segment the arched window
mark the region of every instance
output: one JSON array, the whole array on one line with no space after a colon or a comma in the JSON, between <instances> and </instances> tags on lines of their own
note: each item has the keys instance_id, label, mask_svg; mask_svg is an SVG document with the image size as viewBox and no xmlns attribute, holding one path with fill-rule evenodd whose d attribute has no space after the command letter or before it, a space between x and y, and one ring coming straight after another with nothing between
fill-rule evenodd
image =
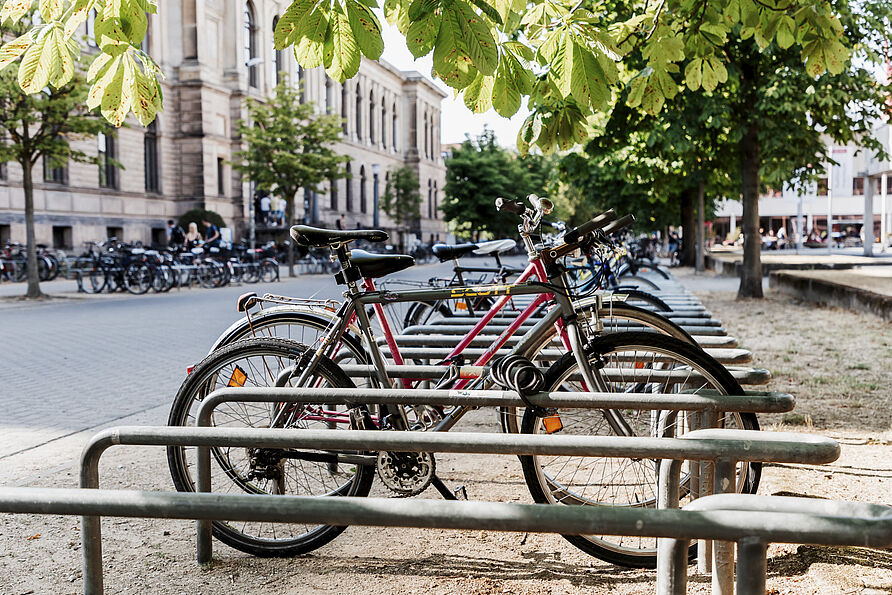
<instances>
[{"instance_id":1,"label":"arched window","mask_svg":"<svg viewBox=\"0 0 892 595\"><path fill-rule=\"evenodd\" d=\"M375 106L374 95L373 91L369 91L369 143L373 145L375 144L375 127L374 125L376 112L375 111Z\"/></svg>"},{"instance_id":2,"label":"arched window","mask_svg":"<svg viewBox=\"0 0 892 595\"><path fill-rule=\"evenodd\" d=\"M275 86L281 83L283 72L285 68L284 63L284 56L283 51L275 48L275 43L273 44L274 66L273 81ZM273 20L273 31L274 33L280 18L276 15Z\"/></svg>"},{"instance_id":3,"label":"arched window","mask_svg":"<svg viewBox=\"0 0 892 595\"><path fill-rule=\"evenodd\" d=\"M160 182L158 162L158 150L157 119L147 126L144 135L144 160L145 188L146 192L156 193L160 192Z\"/></svg>"},{"instance_id":4,"label":"arched window","mask_svg":"<svg viewBox=\"0 0 892 595\"><path fill-rule=\"evenodd\" d=\"M399 150L398 136L397 127L397 113L396 104L394 101L392 108L392 147L395 152Z\"/></svg>"},{"instance_id":5,"label":"arched window","mask_svg":"<svg viewBox=\"0 0 892 595\"><path fill-rule=\"evenodd\" d=\"M428 152L429 133L428 120L426 112L423 117L424 119L424 154L425 158L429 157Z\"/></svg>"},{"instance_id":6,"label":"arched window","mask_svg":"<svg viewBox=\"0 0 892 595\"><path fill-rule=\"evenodd\" d=\"M436 219L438 218L438 191L437 182L434 182L433 189L433 218Z\"/></svg>"},{"instance_id":7,"label":"arched window","mask_svg":"<svg viewBox=\"0 0 892 595\"><path fill-rule=\"evenodd\" d=\"M433 208L433 190L432 181L430 178L428 181L427 201L428 205L428 218L432 218Z\"/></svg>"},{"instance_id":8,"label":"arched window","mask_svg":"<svg viewBox=\"0 0 892 595\"><path fill-rule=\"evenodd\" d=\"M348 135L349 131L348 110L349 105L348 96L349 95L346 82L341 84L341 106L342 128L344 135Z\"/></svg>"},{"instance_id":9,"label":"arched window","mask_svg":"<svg viewBox=\"0 0 892 595\"><path fill-rule=\"evenodd\" d=\"M367 212L366 185L367 180L364 166L361 166L360 173L360 212L365 213Z\"/></svg>"},{"instance_id":10,"label":"arched window","mask_svg":"<svg viewBox=\"0 0 892 595\"><path fill-rule=\"evenodd\" d=\"M353 211L353 191L352 193L353 188L352 169L350 162L346 165L346 169L347 175L345 181L345 200L346 202L345 207L347 211Z\"/></svg>"},{"instance_id":11,"label":"arched window","mask_svg":"<svg viewBox=\"0 0 892 595\"><path fill-rule=\"evenodd\" d=\"M357 82L355 86L355 117L356 135L357 139L361 141L363 138L362 123L362 97L359 83Z\"/></svg>"},{"instance_id":12,"label":"arched window","mask_svg":"<svg viewBox=\"0 0 892 595\"><path fill-rule=\"evenodd\" d=\"M338 209L338 183L336 179L331 179L329 182L330 206L330 210L337 211Z\"/></svg>"},{"instance_id":13,"label":"arched window","mask_svg":"<svg viewBox=\"0 0 892 595\"><path fill-rule=\"evenodd\" d=\"M258 65L253 62L258 58L257 29L254 9L251 2L245 3L244 30L244 43L246 62L248 66L248 82L251 87L258 88Z\"/></svg>"},{"instance_id":14,"label":"arched window","mask_svg":"<svg viewBox=\"0 0 892 595\"><path fill-rule=\"evenodd\" d=\"M381 114L381 144L383 149L387 150L386 129L386 124L387 120L386 115L386 106L382 97Z\"/></svg>"}]
</instances>

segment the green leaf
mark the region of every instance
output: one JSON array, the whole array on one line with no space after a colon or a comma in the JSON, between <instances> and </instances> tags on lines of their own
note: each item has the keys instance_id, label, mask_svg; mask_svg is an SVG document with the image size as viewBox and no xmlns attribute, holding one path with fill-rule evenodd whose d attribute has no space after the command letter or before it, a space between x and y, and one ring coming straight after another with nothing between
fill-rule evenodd
<instances>
[{"instance_id":1,"label":"green leaf","mask_svg":"<svg viewBox=\"0 0 892 595\"><path fill-rule=\"evenodd\" d=\"M141 72L137 71L134 76L132 89L131 93L133 97L132 106L134 114L142 125L146 126L154 120L156 115L155 101L154 99L155 89L154 80Z\"/></svg>"},{"instance_id":2,"label":"green leaf","mask_svg":"<svg viewBox=\"0 0 892 595\"><path fill-rule=\"evenodd\" d=\"M54 50L54 42L50 40L50 31L45 29L25 52L18 73L18 81L21 88L25 93L30 94L39 92L47 86L51 76L58 65L54 58L58 56Z\"/></svg>"},{"instance_id":3,"label":"green leaf","mask_svg":"<svg viewBox=\"0 0 892 595\"><path fill-rule=\"evenodd\" d=\"M416 59L428 54L434 47L438 34L440 23L440 17L430 12L429 14L419 20L415 21L410 25L406 35L406 39L407 47Z\"/></svg>"},{"instance_id":4,"label":"green leaf","mask_svg":"<svg viewBox=\"0 0 892 595\"><path fill-rule=\"evenodd\" d=\"M136 0L122 0L121 7L121 16L120 16L122 27L129 41L135 45L139 45L144 40L148 27L148 19L144 10Z\"/></svg>"},{"instance_id":5,"label":"green leaf","mask_svg":"<svg viewBox=\"0 0 892 595\"><path fill-rule=\"evenodd\" d=\"M374 60L379 59L383 51L383 40L381 32L381 26L376 16L368 7L353 0L346 0L347 15L356 40L361 51L367 58Z\"/></svg>"},{"instance_id":6,"label":"green leaf","mask_svg":"<svg viewBox=\"0 0 892 595\"><path fill-rule=\"evenodd\" d=\"M384 7L384 12L387 22L397 27L402 34L406 35L411 24L411 20L408 15L409 0L385 0Z\"/></svg>"},{"instance_id":7,"label":"green leaf","mask_svg":"<svg viewBox=\"0 0 892 595\"><path fill-rule=\"evenodd\" d=\"M326 71L331 78L341 83L356 75L359 69L361 60L358 46L348 19L341 10L340 6L336 4L333 9L329 19L330 25L330 31L324 43L324 63Z\"/></svg>"},{"instance_id":8,"label":"green leaf","mask_svg":"<svg viewBox=\"0 0 892 595\"><path fill-rule=\"evenodd\" d=\"M461 35L461 30L456 21L455 16L451 8L445 8L443 14L433 52L433 74L437 76L452 88L460 90L471 84L477 75L478 71L473 64L466 45L466 41Z\"/></svg>"},{"instance_id":9,"label":"green leaf","mask_svg":"<svg viewBox=\"0 0 892 595\"><path fill-rule=\"evenodd\" d=\"M31 32L29 32L9 42L0 47L0 70L4 69L10 64L16 61L19 57L23 55L32 42L32 38Z\"/></svg>"},{"instance_id":10,"label":"green leaf","mask_svg":"<svg viewBox=\"0 0 892 595\"><path fill-rule=\"evenodd\" d=\"M700 88L702 79L702 69L703 59L697 58L688 63L685 69L685 81L688 87L691 91L695 91Z\"/></svg>"},{"instance_id":11,"label":"green leaf","mask_svg":"<svg viewBox=\"0 0 892 595\"><path fill-rule=\"evenodd\" d=\"M454 0L453 4L445 10L445 15L450 15L460 34L467 44L468 54L476 67L485 75L492 75L495 71L498 61L498 51L491 26L483 16L478 15L470 5L463 0Z\"/></svg>"},{"instance_id":12,"label":"green leaf","mask_svg":"<svg viewBox=\"0 0 892 595\"><path fill-rule=\"evenodd\" d=\"M104 92L100 106L103 117L115 126L121 126L130 108L133 79L133 71L134 65L129 55L122 55L120 65Z\"/></svg>"},{"instance_id":13,"label":"green leaf","mask_svg":"<svg viewBox=\"0 0 892 595\"><path fill-rule=\"evenodd\" d=\"M492 93L492 104L496 112L503 117L509 118L515 114L519 109L521 105L522 99L521 93L517 88L511 74L507 73L508 69L500 64L493 86Z\"/></svg>"},{"instance_id":14,"label":"green leaf","mask_svg":"<svg viewBox=\"0 0 892 595\"><path fill-rule=\"evenodd\" d=\"M796 31L795 21L790 17L786 15L783 15L780 20L777 27L776 40L780 48L786 49L793 45L795 41Z\"/></svg>"},{"instance_id":15,"label":"green leaf","mask_svg":"<svg viewBox=\"0 0 892 595\"><path fill-rule=\"evenodd\" d=\"M713 67L711 60L704 60L702 64L702 74L701 83L704 90L708 92L713 92L719 83L719 78Z\"/></svg>"},{"instance_id":16,"label":"green leaf","mask_svg":"<svg viewBox=\"0 0 892 595\"><path fill-rule=\"evenodd\" d=\"M294 47L295 58L300 65L307 69L318 67L323 64L324 43L329 26L328 20L320 9L312 11L302 22L297 37L297 43Z\"/></svg>"},{"instance_id":17,"label":"green leaf","mask_svg":"<svg viewBox=\"0 0 892 595\"><path fill-rule=\"evenodd\" d=\"M608 77L604 72L599 62L590 50L578 43L571 41L572 62L571 81L571 88L573 97L580 105L589 106L596 111L605 107L611 98Z\"/></svg>"},{"instance_id":18,"label":"green leaf","mask_svg":"<svg viewBox=\"0 0 892 595\"><path fill-rule=\"evenodd\" d=\"M60 17L64 8L64 4L63 0L39 0L39 11L44 22L47 23L54 21Z\"/></svg>"},{"instance_id":19,"label":"green leaf","mask_svg":"<svg viewBox=\"0 0 892 595\"><path fill-rule=\"evenodd\" d=\"M298 34L298 30L304 17L312 10L315 5L317 0L295 0L288 7L278 20L274 32L274 42L276 50L281 50L295 42Z\"/></svg>"},{"instance_id":20,"label":"green leaf","mask_svg":"<svg viewBox=\"0 0 892 595\"><path fill-rule=\"evenodd\" d=\"M476 6L491 20L500 25L505 24L499 12L491 5L484 0L470 0Z\"/></svg>"},{"instance_id":21,"label":"green leaf","mask_svg":"<svg viewBox=\"0 0 892 595\"><path fill-rule=\"evenodd\" d=\"M98 77L102 76L113 61L113 56L109 55L110 54L98 53L92 63L87 74L87 82L93 82Z\"/></svg>"},{"instance_id":22,"label":"green leaf","mask_svg":"<svg viewBox=\"0 0 892 595\"><path fill-rule=\"evenodd\" d=\"M93 84L88 94L86 104L89 109L94 109L100 106L106 89L116 76L119 69L121 69L122 56L118 55L111 58L108 64L104 65L102 69L102 73Z\"/></svg>"},{"instance_id":23,"label":"green leaf","mask_svg":"<svg viewBox=\"0 0 892 595\"><path fill-rule=\"evenodd\" d=\"M494 81L494 77L478 74L474 81L464 90L464 101L466 106L474 113L483 113L489 110L493 105L492 97Z\"/></svg>"},{"instance_id":24,"label":"green leaf","mask_svg":"<svg viewBox=\"0 0 892 595\"><path fill-rule=\"evenodd\" d=\"M413 0L408 8L408 18L412 21L416 21L433 13L435 9L439 6L441 0Z\"/></svg>"},{"instance_id":25,"label":"green leaf","mask_svg":"<svg viewBox=\"0 0 892 595\"><path fill-rule=\"evenodd\" d=\"M643 97L647 81L646 77L638 76L630 82L630 90L627 101L627 105L631 107L636 107L640 105Z\"/></svg>"},{"instance_id":26,"label":"green leaf","mask_svg":"<svg viewBox=\"0 0 892 595\"><path fill-rule=\"evenodd\" d=\"M0 22L4 23L8 21L12 23L16 23L26 14L30 11L34 0L6 0L0 12Z\"/></svg>"},{"instance_id":27,"label":"green leaf","mask_svg":"<svg viewBox=\"0 0 892 595\"><path fill-rule=\"evenodd\" d=\"M69 45L66 41L63 30L57 27L53 27L52 34L58 56L58 69L51 78L51 83L58 88L70 82L74 76L75 72L75 62Z\"/></svg>"},{"instance_id":28,"label":"green leaf","mask_svg":"<svg viewBox=\"0 0 892 595\"><path fill-rule=\"evenodd\" d=\"M838 40L827 40L823 48L825 63L828 71L832 74L836 75L842 72L849 57L849 52Z\"/></svg>"},{"instance_id":29,"label":"green leaf","mask_svg":"<svg viewBox=\"0 0 892 595\"><path fill-rule=\"evenodd\" d=\"M89 14L97 0L76 0L72 7L71 13L69 17L65 22L65 26L64 33L66 38L70 38L83 23L87 21Z\"/></svg>"}]
</instances>

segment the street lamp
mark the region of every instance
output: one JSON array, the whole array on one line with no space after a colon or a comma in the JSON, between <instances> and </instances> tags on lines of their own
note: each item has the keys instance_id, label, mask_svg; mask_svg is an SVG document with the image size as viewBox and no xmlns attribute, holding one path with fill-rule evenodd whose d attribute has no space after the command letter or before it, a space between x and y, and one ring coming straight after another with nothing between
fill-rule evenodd
<instances>
[{"instance_id":1,"label":"street lamp","mask_svg":"<svg viewBox=\"0 0 892 595\"><path fill-rule=\"evenodd\" d=\"M372 164L371 168L373 175L373 227L377 229L379 226L379 184L380 164Z\"/></svg>"}]
</instances>

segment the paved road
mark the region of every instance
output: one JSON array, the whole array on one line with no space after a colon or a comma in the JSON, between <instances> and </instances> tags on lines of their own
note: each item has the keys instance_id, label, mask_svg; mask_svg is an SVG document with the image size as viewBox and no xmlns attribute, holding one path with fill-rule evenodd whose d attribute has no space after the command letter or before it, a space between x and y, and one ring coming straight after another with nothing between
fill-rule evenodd
<instances>
[{"instance_id":1,"label":"paved road","mask_svg":"<svg viewBox=\"0 0 892 595\"><path fill-rule=\"evenodd\" d=\"M267 285L185 290L158 295L131 296L126 294L76 297L66 285L47 284L53 293L63 292L64 296L39 304L21 303L8 298L0 299L0 425L0 460L65 436L170 403L183 378L187 366L200 360L220 332L239 317L234 307L238 296L247 291L271 292L304 297L337 298L341 291L329 276L314 275ZM404 272L401 278L424 279L449 273L448 265L423 265ZM165 423L167 418L158 416L157 423ZM23 292L25 286L18 284L14 287Z\"/></svg>"}]
</instances>

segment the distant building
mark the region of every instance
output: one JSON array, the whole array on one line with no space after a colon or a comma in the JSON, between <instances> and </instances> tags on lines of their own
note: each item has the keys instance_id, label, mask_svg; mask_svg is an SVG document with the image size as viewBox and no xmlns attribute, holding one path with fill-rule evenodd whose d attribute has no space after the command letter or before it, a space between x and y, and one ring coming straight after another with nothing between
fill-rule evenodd
<instances>
[{"instance_id":1,"label":"distant building","mask_svg":"<svg viewBox=\"0 0 892 595\"><path fill-rule=\"evenodd\" d=\"M125 241L164 244L166 221L196 207L218 211L237 239L247 234L252 185L239 179L228 163L241 145L236 137L236 122L245 115L243 100L247 97L262 99L276 85L281 71L304 90L304 98L317 104L319 111L338 114L345 119L342 139L334 149L350 157L350 180L340 180L320 194L298 193L298 213L304 220L331 227L343 213L349 227L369 227L375 222L375 192L382 196L390 169L408 164L418 172L423 200L414 230L423 241L444 239L446 229L438 211L446 175L440 151L440 106L445 94L419 72L401 72L387 63L363 59L359 74L342 85L331 80L321 68L305 71L297 65L291 50L276 51L273 46L273 26L289 2L274 0L215 0L207 1L160 2L157 15L151 15L145 48L158 62L163 70L164 110L147 130L131 118L116 134L74 144L87 153L117 160L125 169L76 163L52 170L39 163L35 169L35 222L38 242L62 248L78 247L84 242L115 236ZM24 199L19 165L10 163L0 167L0 241L24 241ZM393 225L385 213L378 212L378 224L387 230ZM272 233L261 227L260 235Z\"/></svg>"},{"instance_id":2,"label":"distant building","mask_svg":"<svg viewBox=\"0 0 892 595\"><path fill-rule=\"evenodd\" d=\"M892 192L892 164L874 159L871 151L859 150L855 144L840 146L830 144L832 159L837 162L830 171L829 182L826 176L800 194L791 188L770 192L759 199L760 227L767 233L783 228L792 241L800 231L797 227L797 214L802 216L802 233L806 236L813 230L820 234L827 231L828 207L832 207L832 217L834 238L844 237L846 232L859 234L865 231L868 239L886 237L888 245L892 231L892 209L889 205ZM743 204L737 200L726 200L717 207L713 230L720 240L739 227ZM892 132L889 124L882 124L875 129L873 134L889 151ZM862 229L866 214L871 223L866 230ZM872 189L873 199L867 202L866 197ZM884 181L887 192L883 195Z\"/></svg>"}]
</instances>

